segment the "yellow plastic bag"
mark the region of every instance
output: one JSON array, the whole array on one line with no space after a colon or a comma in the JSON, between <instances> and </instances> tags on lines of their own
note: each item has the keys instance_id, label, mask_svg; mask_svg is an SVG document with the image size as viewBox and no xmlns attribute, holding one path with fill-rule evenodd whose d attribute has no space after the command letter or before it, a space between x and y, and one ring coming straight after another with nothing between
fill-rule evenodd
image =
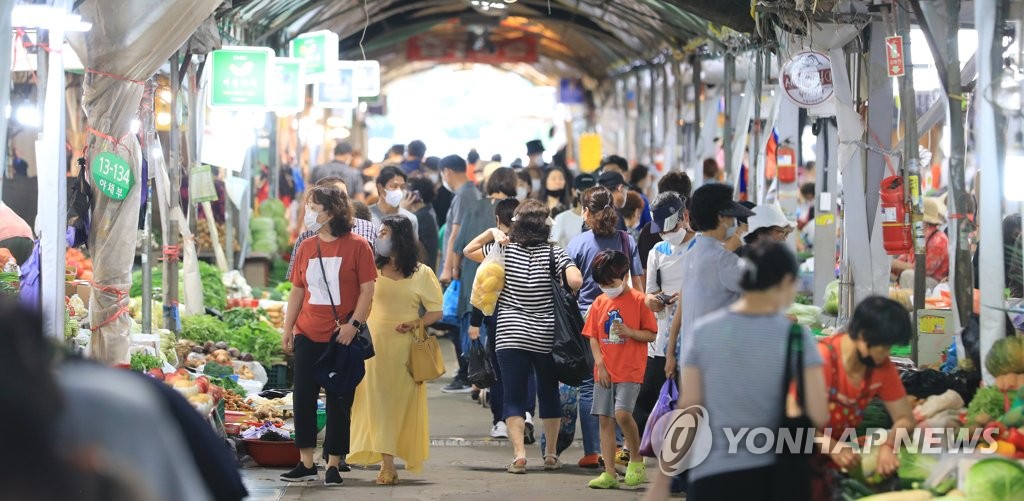
<instances>
[{"instance_id":1,"label":"yellow plastic bag","mask_svg":"<svg viewBox=\"0 0 1024 501\"><path fill-rule=\"evenodd\" d=\"M474 280L471 294L470 303L488 316L493 315L500 293L504 286L505 274L503 252L500 246L495 245L492 251L487 255L478 269Z\"/></svg>"}]
</instances>

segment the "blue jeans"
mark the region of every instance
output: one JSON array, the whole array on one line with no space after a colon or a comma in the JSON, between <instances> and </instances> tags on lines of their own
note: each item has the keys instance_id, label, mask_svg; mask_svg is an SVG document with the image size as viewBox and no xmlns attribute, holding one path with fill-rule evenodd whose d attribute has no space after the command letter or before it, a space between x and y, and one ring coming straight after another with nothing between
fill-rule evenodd
<instances>
[{"instance_id":1,"label":"blue jeans","mask_svg":"<svg viewBox=\"0 0 1024 501\"><path fill-rule=\"evenodd\" d=\"M593 403L594 379L591 377L584 381L579 388L579 418L582 435L584 451L585 455L594 454L600 454L600 429L598 417L591 414Z\"/></svg>"},{"instance_id":2,"label":"blue jeans","mask_svg":"<svg viewBox=\"0 0 1024 501\"><path fill-rule=\"evenodd\" d=\"M515 416L523 417L533 406L528 393L529 380L532 372L536 374L537 396L539 400L539 418L544 419L561 418L561 408L557 377L555 371L554 359L550 353L539 353L516 349L504 349L495 351L501 373L503 392L503 418Z\"/></svg>"}]
</instances>

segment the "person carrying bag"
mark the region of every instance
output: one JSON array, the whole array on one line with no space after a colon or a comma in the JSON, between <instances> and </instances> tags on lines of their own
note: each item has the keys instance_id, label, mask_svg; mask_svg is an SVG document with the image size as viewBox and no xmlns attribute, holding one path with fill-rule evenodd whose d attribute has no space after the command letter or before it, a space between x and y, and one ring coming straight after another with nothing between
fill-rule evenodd
<instances>
[{"instance_id":1,"label":"person carrying bag","mask_svg":"<svg viewBox=\"0 0 1024 501\"><path fill-rule=\"evenodd\" d=\"M413 333L414 338L412 348L409 356L408 367L410 374L416 383L421 383L436 380L445 374L446 370L440 347L436 337L428 334L422 325L418 325Z\"/></svg>"},{"instance_id":2,"label":"person carrying bag","mask_svg":"<svg viewBox=\"0 0 1024 501\"><path fill-rule=\"evenodd\" d=\"M554 246L549 251L549 268L554 305L554 343L552 349L556 372L559 382L572 386L578 386L592 374L592 363L588 348L582 334L584 322L575 297L568 288L564 270L560 277L555 272Z\"/></svg>"}]
</instances>

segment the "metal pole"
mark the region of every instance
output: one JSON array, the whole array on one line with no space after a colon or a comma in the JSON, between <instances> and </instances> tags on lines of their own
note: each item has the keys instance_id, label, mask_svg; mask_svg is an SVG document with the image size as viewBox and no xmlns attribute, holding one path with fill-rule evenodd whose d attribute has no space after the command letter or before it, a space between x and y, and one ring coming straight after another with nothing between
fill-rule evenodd
<instances>
[{"instance_id":1,"label":"metal pole","mask_svg":"<svg viewBox=\"0 0 1024 501\"><path fill-rule=\"evenodd\" d=\"M657 142L656 137L656 132L657 88L658 68L651 66L648 71L650 78L649 107L649 147L647 156L649 159L648 163L653 164Z\"/></svg>"},{"instance_id":2,"label":"metal pole","mask_svg":"<svg viewBox=\"0 0 1024 501\"><path fill-rule=\"evenodd\" d=\"M7 157L7 151L9 146L8 129L8 120L0 120L0 137L4 143L0 150L0 194L2 194L3 186L3 181L6 175ZM12 36L0 37L0 68L10 68L11 62ZM10 84L11 72L5 72L3 80L0 84L0 110L6 110L10 101ZM11 33L11 8L0 9L0 33Z\"/></svg>"},{"instance_id":3,"label":"metal pole","mask_svg":"<svg viewBox=\"0 0 1024 501\"><path fill-rule=\"evenodd\" d=\"M704 105L703 98L703 87L701 69L701 61L699 57L695 55L691 57L692 83L694 90L694 112L693 139L691 155L691 159L694 166L694 175L693 182L694 190L702 184L703 175L701 165L702 159L697 154L701 140L701 134L703 127L703 123L702 110Z\"/></svg>"},{"instance_id":4,"label":"metal pole","mask_svg":"<svg viewBox=\"0 0 1024 501\"><path fill-rule=\"evenodd\" d=\"M173 249L179 242L179 224L183 223L177 219L176 215L180 206L181 167L180 148L180 107L179 103L180 85L179 50L170 58L170 75L171 97L170 107L171 119L169 138L169 162L167 167L170 186L169 195L169 213L163 216L168 218L168 233L164 235L165 247ZM177 332L176 313L179 299L177 252L165 252L163 283L164 315L164 328Z\"/></svg>"},{"instance_id":5,"label":"metal pole","mask_svg":"<svg viewBox=\"0 0 1024 501\"><path fill-rule=\"evenodd\" d=\"M925 247L922 194L920 184L920 168L918 164L918 156L919 140L917 130L916 101L914 88L910 41L910 14L899 7L895 11L898 35L902 37L904 49L903 53L905 73L900 79L900 90L901 112L904 118L904 154L905 168L904 173L906 184L913 210L912 220L914 235L915 267L913 299L914 303L913 320L916 327L918 311L924 308L926 291L925 286L926 273L925 268ZM915 327L913 340L911 344L912 360L919 360Z\"/></svg>"},{"instance_id":6,"label":"metal pole","mask_svg":"<svg viewBox=\"0 0 1024 501\"><path fill-rule=\"evenodd\" d=\"M152 300L153 296L152 287L152 267L150 263L151 259L152 237L152 202L153 192L149 178L143 180L143 189L148 192L142 235L141 265L142 269L142 333L153 333ZM147 159L151 173L154 166L153 158L156 132L154 124L155 104L155 81L151 79L147 83L145 96L146 104L143 108L147 110L143 115L144 136L143 157Z\"/></svg>"},{"instance_id":7,"label":"metal pole","mask_svg":"<svg viewBox=\"0 0 1024 501\"><path fill-rule=\"evenodd\" d=\"M275 199L278 197L280 172L280 157L278 153L278 122L276 113L272 112L268 112L267 117L269 136L269 145L268 152L269 168L270 172L268 181L269 185L270 199ZM358 169L362 166L352 166Z\"/></svg>"},{"instance_id":8,"label":"metal pole","mask_svg":"<svg viewBox=\"0 0 1024 501\"><path fill-rule=\"evenodd\" d=\"M960 0L947 0L947 23L946 60L945 66L949 112L950 145L949 160L949 183L952 194L949 198L949 213L958 217L950 217L952 244L954 248L953 292L960 326L966 325L972 310L973 298L973 269L971 262L968 221L964 212L967 206L967 197L965 171L965 119L961 101L962 85L959 55L958 36L953 36L959 29Z\"/></svg>"},{"instance_id":9,"label":"metal pole","mask_svg":"<svg viewBox=\"0 0 1024 501\"><path fill-rule=\"evenodd\" d=\"M753 138L750 148L749 159L747 163L748 193L748 200L758 204L762 203L759 194L760 173L757 167L760 158L764 153L761 141L761 124L763 77L763 54L761 49L756 49L754 97Z\"/></svg>"},{"instance_id":10,"label":"metal pole","mask_svg":"<svg viewBox=\"0 0 1024 501\"><path fill-rule=\"evenodd\" d=\"M722 147L724 152L724 168L727 178L731 181L732 174L731 169L733 161L732 146L734 135L733 124L731 116L734 109L734 98L732 88L732 83L735 79L735 56L731 53L726 53L724 67L724 82L723 89L725 93L724 113L725 121L724 120Z\"/></svg>"}]
</instances>

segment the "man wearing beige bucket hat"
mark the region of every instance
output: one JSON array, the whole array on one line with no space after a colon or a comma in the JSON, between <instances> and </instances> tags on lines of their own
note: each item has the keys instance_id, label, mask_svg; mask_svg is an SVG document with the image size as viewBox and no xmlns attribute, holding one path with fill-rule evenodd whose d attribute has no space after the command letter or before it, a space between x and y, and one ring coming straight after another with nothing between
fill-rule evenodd
<instances>
[{"instance_id":1,"label":"man wearing beige bucket hat","mask_svg":"<svg viewBox=\"0 0 1024 501\"><path fill-rule=\"evenodd\" d=\"M949 269L949 241L947 236L941 228L946 222L946 208L942 198L924 197L924 210L926 261L925 265L927 289L931 289L948 277ZM892 261L892 273L898 280L900 288L907 289L914 289L914 276L915 258L914 254L907 254Z\"/></svg>"}]
</instances>

